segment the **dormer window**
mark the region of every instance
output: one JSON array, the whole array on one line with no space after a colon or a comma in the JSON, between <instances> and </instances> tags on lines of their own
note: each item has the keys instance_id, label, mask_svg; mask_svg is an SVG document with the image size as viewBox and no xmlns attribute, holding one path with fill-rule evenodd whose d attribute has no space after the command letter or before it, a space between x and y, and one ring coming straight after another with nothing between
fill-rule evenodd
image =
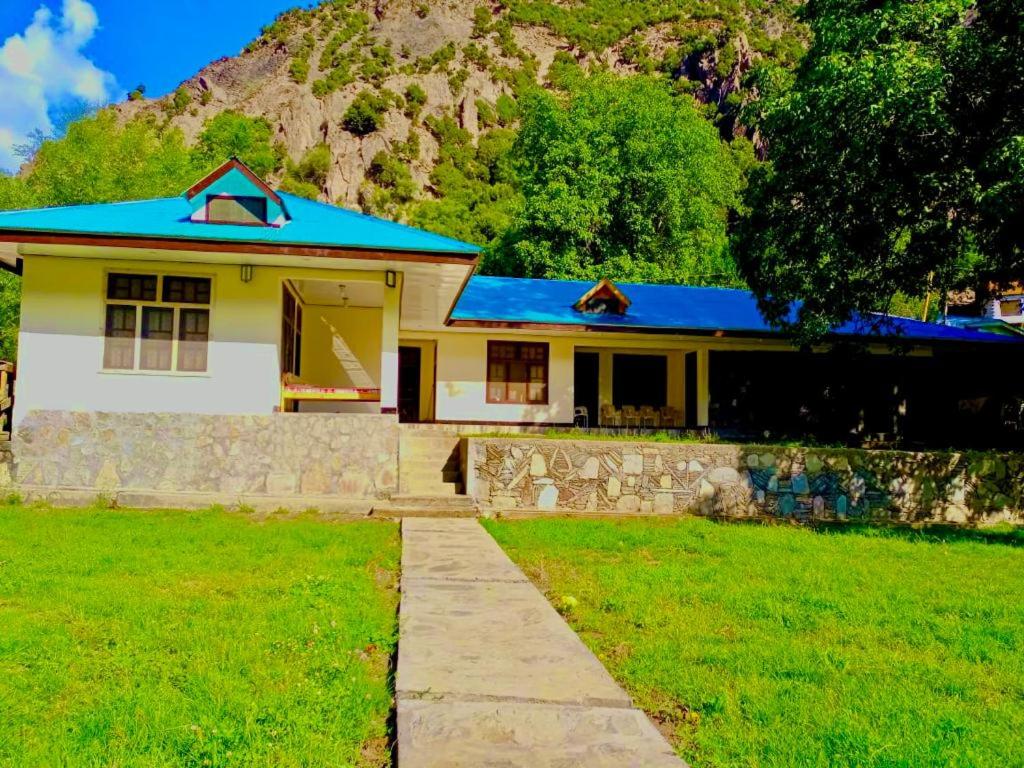
<instances>
[{"instance_id":1,"label":"dormer window","mask_svg":"<svg viewBox=\"0 0 1024 768\"><path fill-rule=\"evenodd\" d=\"M266 197L246 196L208 195L206 209L206 221L210 223L225 224L256 225L262 226L267 224L267 201Z\"/></svg>"},{"instance_id":2,"label":"dormer window","mask_svg":"<svg viewBox=\"0 0 1024 768\"><path fill-rule=\"evenodd\" d=\"M244 226L262 226L283 227L289 222L289 216L283 198L239 160L232 158L186 191L185 196L191 207L190 221L198 223Z\"/></svg>"},{"instance_id":3,"label":"dormer window","mask_svg":"<svg viewBox=\"0 0 1024 768\"><path fill-rule=\"evenodd\" d=\"M574 305L575 310L583 313L594 314L615 314L624 315L632 302L610 280L602 279L584 294Z\"/></svg>"}]
</instances>

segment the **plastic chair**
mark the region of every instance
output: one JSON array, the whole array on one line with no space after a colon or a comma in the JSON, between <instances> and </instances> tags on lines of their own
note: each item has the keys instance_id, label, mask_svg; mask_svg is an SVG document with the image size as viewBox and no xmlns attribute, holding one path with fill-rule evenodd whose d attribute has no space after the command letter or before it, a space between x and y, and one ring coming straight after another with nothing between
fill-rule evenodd
<instances>
[{"instance_id":1,"label":"plastic chair","mask_svg":"<svg viewBox=\"0 0 1024 768\"><path fill-rule=\"evenodd\" d=\"M600 422L601 426L620 426L620 412L610 403L601 404L600 411Z\"/></svg>"},{"instance_id":2,"label":"plastic chair","mask_svg":"<svg viewBox=\"0 0 1024 768\"><path fill-rule=\"evenodd\" d=\"M657 426L658 414L653 407L644 404L639 411L639 418L640 426L646 426L653 427Z\"/></svg>"},{"instance_id":3,"label":"plastic chair","mask_svg":"<svg viewBox=\"0 0 1024 768\"><path fill-rule=\"evenodd\" d=\"M623 425L627 427L632 426L639 426L639 415L635 407L631 405L624 405L621 410L621 417Z\"/></svg>"},{"instance_id":4,"label":"plastic chair","mask_svg":"<svg viewBox=\"0 0 1024 768\"><path fill-rule=\"evenodd\" d=\"M574 409L573 425L586 429L589 425L589 415L587 407L583 406L577 406Z\"/></svg>"},{"instance_id":5,"label":"plastic chair","mask_svg":"<svg viewBox=\"0 0 1024 768\"><path fill-rule=\"evenodd\" d=\"M677 411L675 408L668 406L662 406L660 409L660 426L665 427L677 427Z\"/></svg>"}]
</instances>

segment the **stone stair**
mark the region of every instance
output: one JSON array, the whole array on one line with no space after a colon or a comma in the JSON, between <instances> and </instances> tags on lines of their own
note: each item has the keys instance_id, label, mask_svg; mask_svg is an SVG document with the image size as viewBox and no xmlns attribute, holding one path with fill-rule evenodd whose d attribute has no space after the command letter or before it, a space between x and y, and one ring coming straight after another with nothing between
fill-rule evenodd
<instances>
[{"instance_id":1,"label":"stone stair","mask_svg":"<svg viewBox=\"0 0 1024 768\"><path fill-rule=\"evenodd\" d=\"M441 430L418 428L402 429L399 446L399 493L403 495L426 497L455 497L464 494L460 449L461 439L457 433Z\"/></svg>"},{"instance_id":2,"label":"stone stair","mask_svg":"<svg viewBox=\"0 0 1024 768\"><path fill-rule=\"evenodd\" d=\"M389 500L379 502L374 505L371 514L375 516L408 518L415 517L472 518L477 516L478 509L473 499L465 495L434 496L428 495L400 495L392 496Z\"/></svg>"}]
</instances>

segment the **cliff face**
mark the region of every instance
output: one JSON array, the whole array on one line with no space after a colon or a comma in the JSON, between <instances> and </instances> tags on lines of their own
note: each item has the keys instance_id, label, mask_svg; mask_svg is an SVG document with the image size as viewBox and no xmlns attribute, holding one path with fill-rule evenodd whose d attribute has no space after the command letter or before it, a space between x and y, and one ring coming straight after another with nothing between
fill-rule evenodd
<instances>
[{"instance_id":1,"label":"cliff face","mask_svg":"<svg viewBox=\"0 0 1024 768\"><path fill-rule=\"evenodd\" d=\"M352 207L365 206L367 169L378 152L402 148L420 195L430 195L429 175L438 158L439 143L422 122L429 116L452 116L473 138L489 126L503 121L499 100L512 95L527 81L546 83L567 67L603 68L622 73L667 71L699 100L716 108L724 135L739 131L732 114L742 99L742 76L760 59L767 57L790 63L799 53L803 33L786 2L759 4L732 20L700 0L682 0L665 4L625 3L620 11L607 11L603 3L583 2L571 5L550 0L482 4L473 0L418 2L414 0L331 0L312 9L290 11L277 18L242 54L213 62L164 99L127 101L116 107L125 118L148 112L167 119L193 141L208 119L227 109L267 119L287 156L297 163L313 147L325 143L331 150L331 166L320 189L321 199ZM366 90L378 98L379 128L360 135L345 126L344 115L358 95ZM416 152L408 152L410 138L419 145Z\"/></svg>"}]
</instances>

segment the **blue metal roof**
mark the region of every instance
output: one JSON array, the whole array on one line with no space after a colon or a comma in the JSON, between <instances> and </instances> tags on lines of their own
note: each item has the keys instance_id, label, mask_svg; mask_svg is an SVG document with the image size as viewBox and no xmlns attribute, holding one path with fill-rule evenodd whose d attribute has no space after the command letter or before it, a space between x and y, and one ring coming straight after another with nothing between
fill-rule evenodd
<instances>
[{"instance_id":1,"label":"blue metal roof","mask_svg":"<svg viewBox=\"0 0 1024 768\"><path fill-rule=\"evenodd\" d=\"M280 228L197 222L191 220L192 206L185 196L131 202L48 208L0 212L0 232L21 231L100 236L180 239L194 241L253 243L285 246L332 247L439 253L473 256L481 250L474 245L334 206L312 201L285 193L279 193L292 220Z\"/></svg>"},{"instance_id":2,"label":"blue metal roof","mask_svg":"<svg viewBox=\"0 0 1024 768\"><path fill-rule=\"evenodd\" d=\"M747 290L677 285L631 284L619 283L618 288L633 302L625 314L593 314L576 311L573 306L582 295L593 286L591 282L473 276L468 283L451 315L452 322L471 321L522 324L568 325L606 330L640 330L709 333L720 331L742 335L774 335L778 333L761 317L754 295ZM990 342L1020 342L1024 340L977 330L893 317L888 332L899 338L929 341ZM870 333L869 323L851 320L834 332L842 336L864 336Z\"/></svg>"}]
</instances>

